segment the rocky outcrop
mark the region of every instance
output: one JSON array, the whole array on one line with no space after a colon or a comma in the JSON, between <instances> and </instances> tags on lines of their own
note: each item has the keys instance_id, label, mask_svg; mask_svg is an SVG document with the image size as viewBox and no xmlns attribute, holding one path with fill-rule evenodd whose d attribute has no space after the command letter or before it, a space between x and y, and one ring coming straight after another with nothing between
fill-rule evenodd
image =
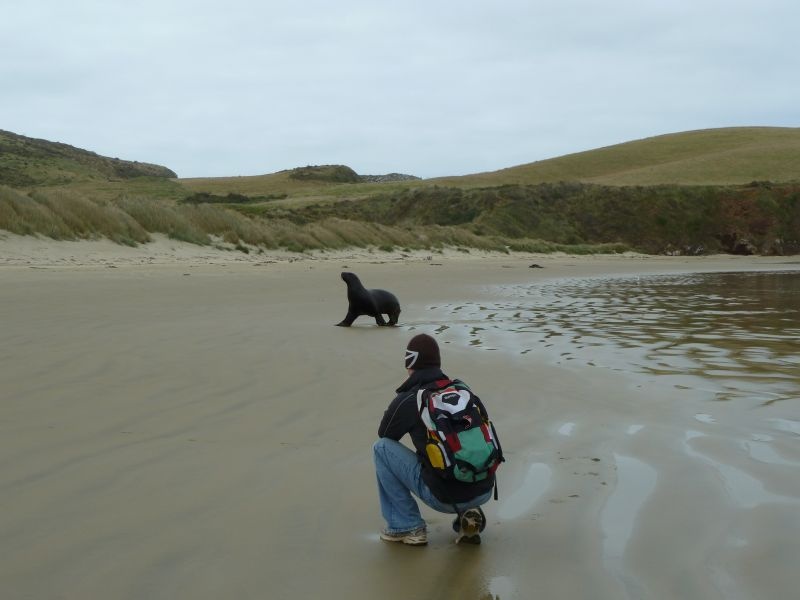
<instances>
[{"instance_id":1,"label":"rocky outcrop","mask_svg":"<svg viewBox=\"0 0 800 600\"><path fill-rule=\"evenodd\" d=\"M383 175L360 175L359 178L361 182L379 183L390 182L396 182L420 180L421 178L416 176L398 173L390 173Z\"/></svg>"}]
</instances>

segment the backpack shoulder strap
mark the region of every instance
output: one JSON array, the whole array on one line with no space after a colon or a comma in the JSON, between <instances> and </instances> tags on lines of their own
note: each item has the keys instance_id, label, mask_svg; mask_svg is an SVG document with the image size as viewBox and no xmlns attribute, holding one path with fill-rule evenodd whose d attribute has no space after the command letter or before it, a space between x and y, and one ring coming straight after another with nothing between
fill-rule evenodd
<instances>
[{"instance_id":1,"label":"backpack shoulder strap","mask_svg":"<svg viewBox=\"0 0 800 600\"><path fill-rule=\"evenodd\" d=\"M417 407L417 411L421 416L424 406L424 395L427 390L422 387L418 389L416 396Z\"/></svg>"},{"instance_id":2,"label":"backpack shoulder strap","mask_svg":"<svg viewBox=\"0 0 800 600\"><path fill-rule=\"evenodd\" d=\"M417 406L417 413L424 426L430 431L435 430L435 426L431 417L426 398L426 393L430 392L430 388L421 387L417 392L416 398Z\"/></svg>"}]
</instances>

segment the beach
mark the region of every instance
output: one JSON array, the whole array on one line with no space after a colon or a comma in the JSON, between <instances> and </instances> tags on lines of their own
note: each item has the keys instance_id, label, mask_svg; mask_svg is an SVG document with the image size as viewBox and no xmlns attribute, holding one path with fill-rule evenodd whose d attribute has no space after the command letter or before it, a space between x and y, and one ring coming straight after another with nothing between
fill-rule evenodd
<instances>
[{"instance_id":1,"label":"beach","mask_svg":"<svg viewBox=\"0 0 800 600\"><path fill-rule=\"evenodd\" d=\"M786 403L764 409L757 419L759 429L720 434L728 406L676 404L672 387L641 385L611 370L555 363L542 353L521 354L477 348L438 331L444 318L435 305L493 300L497 286L585 276L800 268L799 257L742 257L589 256L467 253L348 251L308 254L224 251L166 240L130 249L107 241L69 242L0 235L0 501L0 597L7 599L417 598L712 599L793 597L800 585L797 558L800 553L800 409ZM498 473L499 500L485 505L488 522L480 547L454 545L450 517L423 508L430 543L421 549L383 542L371 449L382 414L404 377L403 354L408 338L421 331L439 337L445 373L465 379L486 403L508 458ZM348 309L341 271L355 271L366 287L392 290L403 307L398 327L378 327L366 316L349 328L335 327ZM758 462L757 443L768 443L774 460Z\"/></svg>"}]
</instances>

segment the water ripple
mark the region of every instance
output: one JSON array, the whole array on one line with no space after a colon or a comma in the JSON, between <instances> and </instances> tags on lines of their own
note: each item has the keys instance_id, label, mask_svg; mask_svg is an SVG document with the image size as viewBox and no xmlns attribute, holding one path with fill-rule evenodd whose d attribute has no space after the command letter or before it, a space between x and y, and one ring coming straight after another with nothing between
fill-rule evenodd
<instances>
[{"instance_id":1,"label":"water ripple","mask_svg":"<svg viewBox=\"0 0 800 600\"><path fill-rule=\"evenodd\" d=\"M766 405L789 399L800 400L800 271L769 272L708 273L568 279L499 288L502 299L495 303L463 303L435 308L448 310L450 328L460 328L471 346L486 349L503 348L521 354L544 349L561 362L577 360L589 365L639 373L657 377L673 377L675 387L701 390L720 402L746 398Z\"/></svg>"}]
</instances>

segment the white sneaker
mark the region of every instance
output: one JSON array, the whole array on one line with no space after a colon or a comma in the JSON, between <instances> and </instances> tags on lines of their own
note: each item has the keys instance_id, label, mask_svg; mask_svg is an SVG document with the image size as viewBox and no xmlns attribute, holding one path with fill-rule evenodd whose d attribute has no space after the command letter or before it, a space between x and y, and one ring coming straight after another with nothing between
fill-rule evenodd
<instances>
[{"instance_id":1,"label":"white sneaker","mask_svg":"<svg viewBox=\"0 0 800 600\"><path fill-rule=\"evenodd\" d=\"M391 542L401 542L408 545L427 545L427 532L425 527L421 527L410 531L397 533L391 533L384 529L380 534L380 539Z\"/></svg>"}]
</instances>

